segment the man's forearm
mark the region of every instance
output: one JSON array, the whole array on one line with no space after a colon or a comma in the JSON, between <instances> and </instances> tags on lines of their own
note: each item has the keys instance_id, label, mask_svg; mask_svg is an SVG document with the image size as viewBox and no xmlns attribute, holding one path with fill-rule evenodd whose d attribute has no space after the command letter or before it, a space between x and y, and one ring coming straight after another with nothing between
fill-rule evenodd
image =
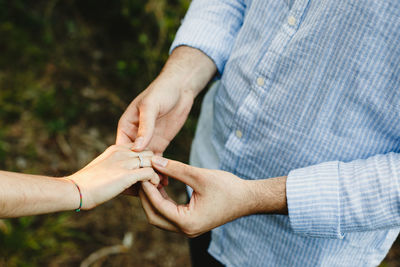
<instances>
[{"instance_id":1,"label":"man's forearm","mask_svg":"<svg viewBox=\"0 0 400 267\"><path fill-rule=\"evenodd\" d=\"M24 174L10 172L0 171L0 218L14 217L31 215L54 212L58 211L71 210L79 206L79 195L74 185L70 182L64 179L58 179L49 177Z\"/></svg>"},{"instance_id":2,"label":"man's forearm","mask_svg":"<svg viewBox=\"0 0 400 267\"><path fill-rule=\"evenodd\" d=\"M250 180L246 181L249 190L248 203L248 207L249 215L258 213L277 214L288 214L287 202L286 195L286 182L287 176L273 178L260 180Z\"/></svg>"},{"instance_id":3,"label":"man's forearm","mask_svg":"<svg viewBox=\"0 0 400 267\"><path fill-rule=\"evenodd\" d=\"M199 50L188 46L181 46L174 49L166 63L160 74L154 82L158 83L175 84L177 88L185 90L192 90L195 97L202 90L216 73L216 67L213 61L205 54Z\"/></svg>"}]
</instances>

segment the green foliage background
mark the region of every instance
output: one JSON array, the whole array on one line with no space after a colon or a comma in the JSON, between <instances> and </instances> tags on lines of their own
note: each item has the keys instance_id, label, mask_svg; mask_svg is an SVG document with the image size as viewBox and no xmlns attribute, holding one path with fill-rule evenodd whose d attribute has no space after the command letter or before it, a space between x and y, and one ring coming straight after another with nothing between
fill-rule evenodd
<instances>
[{"instance_id":1,"label":"green foliage background","mask_svg":"<svg viewBox=\"0 0 400 267\"><path fill-rule=\"evenodd\" d=\"M0 1L0 169L12 171L60 176L72 173L82 167L114 142L116 126L119 118L130 101L152 81L160 70L168 55L168 50L183 16L189 4L189 0L149 0L86 1L68 0L28 1L24 0ZM138 201L121 197L89 213L75 214L71 212L0 221L0 266L75 266L96 249L109 245L118 244L127 230L135 233L135 247L126 255L114 257L104 264L108 266L173 266L172 262L188 263L186 239L156 230L147 224ZM195 116L192 116L176 140L166 155L186 162L195 123ZM172 185L172 191L183 192L178 185ZM145 248L154 254L148 255L141 250ZM183 199L182 193L175 193L177 197ZM194 113L199 109L197 102ZM176 247L171 246L176 239Z\"/></svg>"},{"instance_id":2,"label":"green foliage background","mask_svg":"<svg viewBox=\"0 0 400 267\"><path fill-rule=\"evenodd\" d=\"M82 167L114 142L116 126L120 116L130 101L151 82L160 70L168 55L169 46L191 0L117 0L113 1L97 0L32 1L22 0L0 0L0 169L12 171L60 176L72 173ZM103 259L97 266L183 266L190 264L186 240L179 236L161 231L149 226L137 200L124 197L120 197L90 212L77 214L71 212L0 221L0 266L76 266L92 252L105 246L119 244L125 232L129 231L134 233L134 245L128 253ZM187 159L199 109L200 97L183 129L165 155L183 161ZM186 201L182 185L171 183L172 194L180 201ZM382 266L398 266L397 246L391 252Z\"/></svg>"}]
</instances>

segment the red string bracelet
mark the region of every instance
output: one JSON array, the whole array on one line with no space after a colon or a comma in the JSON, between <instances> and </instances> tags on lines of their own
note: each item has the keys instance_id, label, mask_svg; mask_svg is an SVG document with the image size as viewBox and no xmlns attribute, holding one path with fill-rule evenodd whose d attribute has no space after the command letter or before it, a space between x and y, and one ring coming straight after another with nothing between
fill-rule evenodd
<instances>
[{"instance_id":1,"label":"red string bracelet","mask_svg":"<svg viewBox=\"0 0 400 267\"><path fill-rule=\"evenodd\" d=\"M73 180L68 178L65 178L74 184L78 190L80 198L80 203L79 207L74 211L79 212L80 212L82 205L82 194L80 188L77 183Z\"/></svg>"}]
</instances>

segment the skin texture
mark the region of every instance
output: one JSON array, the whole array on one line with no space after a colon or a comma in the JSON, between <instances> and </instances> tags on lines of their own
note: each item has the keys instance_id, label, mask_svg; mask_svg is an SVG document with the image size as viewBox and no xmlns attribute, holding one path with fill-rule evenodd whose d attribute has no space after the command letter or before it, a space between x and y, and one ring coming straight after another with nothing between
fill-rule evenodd
<instances>
[{"instance_id":1,"label":"skin texture","mask_svg":"<svg viewBox=\"0 0 400 267\"><path fill-rule=\"evenodd\" d=\"M79 207L80 200L79 193L76 187L69 179L78 184L81 190L83 202L82 209L85 210L91 209L118 195L127 188L139 181L149 181L156 186L159 184L159 177L150 166L150 160L154 153L146 151L142 153L144 160L144 168L138 169L139 165L138 153L131 151L132 143L129 144L112 146L81 170L70 176L62 178L58 178L17 173L0 171L0 218L16 217L61 211L72 210Z\"/></svg>"},{"instance_id":2,"label":"skin texture","mask_svg":"<svg viewBox=\"0 0 400 267\"><path fill-rule=\"evenodd\" d=\"M181 46L174 50L158 77L138 96L133 100L121 117L118 124L116 145L134 142L134 150L138 152L142 151L146 149L153 151L156 155L162 155L166 148L182 127L192 107L194 99L216 73L216 67L212 60L199 50L185 46ZM134 195L138 194L139 186L134 186L124 192L125 194ZM168 180L166 176L161 176L161 183L164 187L168 185Z\"/></svg>"},{"instance_id":3,"label":"skin texture","mask_svg":"<svg viewBox=\"0 0 400 267\"><path fill-rule=\"evenodd\" d=\"M188 205L177 205L173 200L169 198L162 186L156 187L147 182L142 182L142 188L139 193L143 207L150 223L160 228L183 233L190 237L196 236L220 225L246 215L258 213L287 213L285 189L286 177L282 177L253 181L244 180L228 172L195 168L175 161L169 161L160 157L153 157L153 166L163 178L161 183L164 187L168 184L165 178L169 176L191 186L195 191ZM129 142L134 142L134 151L141 151L146 148L154 151L155 155L161 156L164 151L183 125L193 104L194 99L216 73L216 66L210 58L199 50L184 46L175 48L159 76L136 98L132 102L120 119L117 132L116 144L123 144Z\"/></svg>"},{"instance_id":4,"label":"skin texture","mask_svg":"<svg viewBox=\"0 0 400 267\"><path fill-rule=\"evenodd\" d=\"M158 77L137 97L131 103L121 117L118 126L116 144L123 144L135 141L134 150L139 152L146 148L152 151L157 155L161 155L172 140L181 128L186 120L193 103L194 98L206 85L216 72L215 64L204 54L198 50L190 47L181 46L174 50Z\"/></svg>"},{"instance_id":5,"label":"skin texture","mask_svg":"<svg viewBox=\"0 0 400 267\"><path fill-rule=\"evenodd\" d=\"M146 215L150 223L160 228L182 233L190 237L195 237L214 228L238 218L252 214L264 213L287 214L287 208L285 191L286 177L282 177L260 180L244 180L228 172L217 170L210 170L193 167L179 162L158 157L153 157L153 167L158 171L191 186L194 191L188 204L177 204L168 196L163 188L158 188L148 182L142 182L142 189L140 196Z\"/></svg>"}]
</instances>

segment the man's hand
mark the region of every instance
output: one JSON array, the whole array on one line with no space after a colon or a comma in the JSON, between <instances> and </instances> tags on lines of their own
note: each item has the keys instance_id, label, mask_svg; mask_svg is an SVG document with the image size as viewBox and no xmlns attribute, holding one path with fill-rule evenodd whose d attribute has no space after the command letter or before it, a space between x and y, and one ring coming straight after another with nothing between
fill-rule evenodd
<instances>
[{"instance_id":1,"label":"man's hand","mask_svg":"<svg viewBox=\"0 0 400 267\"><path fill-rule=\"evenodd\" d=\"M185 205L178 205L171 199L167 195L163 188L159 189L148 182L142 182L142 190L139 195L140 195L143 207L150 223L158 227L172 231L181 232L190 237L194 237L221 225L243 216L258 213L287 213L285 189L286 177L282 177L264 180L244 180L230 173L223 171L197 168L174 161L165 159L160 157L153 157L153 167L162 173L178 180L192 187L194 191L189 203Z\"/></svg>"},{"instance_id":2,"label":"man's hand","mask_svg":"<svg viewBox=\"0 0 400 267\"><path fill-rule=\"evenodd\" d=\"M216 71L216 67L212 60L198 50L190 47L181 46L175 49L171 55L159 76L138 97L134 99L120 119L118 126L116 143L121 144L135 142L134 147L135 151L141 151L147 148L151 150L158 155L162 154L170 142L180 130L186 120L193 103L195 97L206 85Z\"/></svg>"},{"instance_id":3,"label":"man's hand","mask_svg":"<svg viewBox=\"0 0 400 267\"><path fill-rule=\"evenodd\" d=\"M194 94L189 90L174 87L167 83L162 83L157 79L131 103L120 119L117 134L117 144L123 144L135 139L134 150L141 151L146 147L155 153L161 155L171 141L181 128L186 120L192 106L194 98Z\"/></svg>"}]
</instances>

